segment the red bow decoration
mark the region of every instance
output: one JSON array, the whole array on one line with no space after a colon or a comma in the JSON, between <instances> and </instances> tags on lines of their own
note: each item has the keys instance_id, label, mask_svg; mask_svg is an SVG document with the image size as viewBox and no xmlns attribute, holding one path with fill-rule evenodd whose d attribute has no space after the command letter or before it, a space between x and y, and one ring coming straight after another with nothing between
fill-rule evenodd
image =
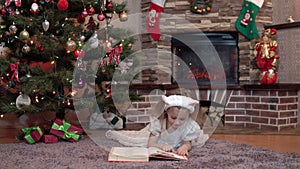
<instances>
[{"instance_id":1,"label":"red bow decoration","mask_svg":"<svg viewBox=\"0 0 300 169\"><path fill-rule=\"evenodd\" d=\"M13 73L11 77L11 81L12 80L16 79L17 82L20 82L18 74L18 71L19 63L15 63L17 64L10 64L10 68L12 72L13 70Z\"/></svg>"},{"instance_id":2,"label":"red bow decoration","mask_svg":"<svg viewBox=\"0 0 300 169\"><path fill-rule=\"evenodd\" d=\"M119 65L120 59L120 54L123 50L122 46L120 45L114 48L110 51L108 63L109 62L111 65L113 61L114 58L115 60L117 65L118 63Z\"/></svg>"},{"instance_id":3,"label":"red bow decoration","mask_svg":"<svg viewBox=\"0 0 300 169\"><path fill-rule=\"evenodd\" d=\"M15 1L15 5L16 7L20 7L22 4L21 0L14 0ZM13 0L7 0L6 0L5 5L5 6L9 6Z\"/></svg>"}]
</instances>

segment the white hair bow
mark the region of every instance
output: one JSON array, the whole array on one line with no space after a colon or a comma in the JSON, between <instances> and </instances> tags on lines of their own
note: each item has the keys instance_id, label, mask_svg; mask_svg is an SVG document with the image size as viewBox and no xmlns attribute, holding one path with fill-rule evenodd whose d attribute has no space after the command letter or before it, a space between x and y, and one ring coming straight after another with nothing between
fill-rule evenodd
<instances>
[{"instance_id":1,"label":"white hair bow","mask_svg":"<svg viewBox=\"0 0 300 169\"><path fill-rule=\"evenodd\" d=\"M193 113L195 109L195 105L200 103L199 102L199 101L193 99L189 97L177 95L172 95L168 96L168 97L163 95L162 98L162 99L165 103L165 110L166 110L171 107L177 106L185 108L189 110L190 110L191 113Z\"/></svg>"}]
</instances>

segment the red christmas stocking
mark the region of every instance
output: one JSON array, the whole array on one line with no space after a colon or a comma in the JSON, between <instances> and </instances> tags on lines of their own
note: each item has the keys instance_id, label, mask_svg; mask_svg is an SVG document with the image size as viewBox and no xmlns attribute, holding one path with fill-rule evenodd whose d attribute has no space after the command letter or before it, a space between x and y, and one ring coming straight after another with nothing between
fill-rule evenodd
<instances>
[{"instance_id":1,"label":"red christmas stocking","mask_svg":"<svg viewBox=\"0 0 300 169\"><path fill-rule=\"evenodd\" d=\"M146 28L148 32L149 34L150 32L151 37L156 41L160 39L160 30L159 23L160 15L163 9L164 3L165 5L165 0L151 0L150 7L149 9L147 18L146 23Z\"/></svg>"}]
</instances>

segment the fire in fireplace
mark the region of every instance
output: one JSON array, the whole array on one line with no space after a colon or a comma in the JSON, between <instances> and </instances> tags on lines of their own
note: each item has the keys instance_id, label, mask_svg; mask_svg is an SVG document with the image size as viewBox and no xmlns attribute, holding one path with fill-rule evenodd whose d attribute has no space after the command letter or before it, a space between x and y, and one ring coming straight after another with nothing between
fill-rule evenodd
<instances>
[{"instance_id":1,"label":"fire in fireplace","mask_svg":"<svg viewBox=\"0 0 300 169\"><path fill-rule=\"evenodd\" d=\"M199 85L220 84L235 85L239 83L238 78L238 66L239 62L238 51L238 33L234 32L208 32L204 33L202 32L198 33L189 33L179 34L173 35L171 40L172 60L172 81L175 83L191 83L194 79Z\"/></svg>"}]
</instances>

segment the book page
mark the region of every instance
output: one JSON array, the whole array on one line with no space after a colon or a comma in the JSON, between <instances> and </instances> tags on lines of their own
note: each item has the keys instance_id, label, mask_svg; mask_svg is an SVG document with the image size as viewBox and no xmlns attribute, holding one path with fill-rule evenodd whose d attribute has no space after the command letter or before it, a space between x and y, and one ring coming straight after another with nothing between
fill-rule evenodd
<instances>
[{"instance_id":1,"label":"book page","mask_svg":"<svg viewBox=\"0 0 300 169\"><path fill-rule=\"evenodd\" d=\"M147 156L148 158L148 152L147 148L139 147L113 147L112 152L115 155L127 157L128 156L132 158L135 157L140 157Z\"/></svg>"},{"instance_id":2,"label":"book page","mask_svg":"<svg viewBox=\"0 0 300 169\"><path fill-rule=\"evenodd\" d=\"M158 158L166 159L175 160L187 160L189 159L185 156L182 156L171 152L167 152L155 147L149 147L148 150L149 157Z\"/></svg>"},{"instance_id":3,"label":"book page","mask_svg":"<svg viewBox=\"0 0 300 169\"><path fill-rule=\"evenodd\" d=\"M108 161L112 162L115 161L128 161L145 162L149 161L148 155L148 151L147 148L137 147L113 147L110 152L108 157Z\"/></svg>"}]
</instances>

